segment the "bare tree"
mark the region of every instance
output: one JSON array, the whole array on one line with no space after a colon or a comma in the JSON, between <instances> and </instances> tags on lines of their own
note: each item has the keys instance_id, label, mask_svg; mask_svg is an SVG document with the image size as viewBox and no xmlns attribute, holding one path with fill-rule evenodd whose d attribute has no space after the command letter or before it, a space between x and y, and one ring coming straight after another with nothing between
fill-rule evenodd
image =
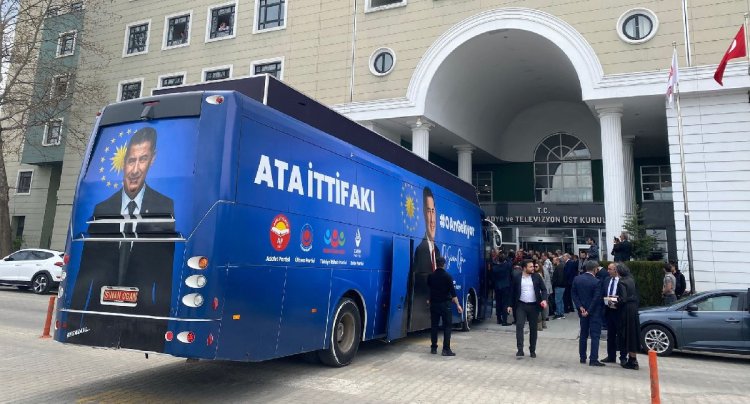
<instances>
[{"instance_id":1,"label":"bare tree","mask_svg":"<svg viewBox=\"0 0 750 404\"><path fill-rule=\"evenodd\" d=\"M6 156L19 155L23 149L36 148L42 154L50 148L42 148L42 140L34 140L27 135L32 130L44 130L46 143L61 143L68 147L79 149L85 145L93 119L89 108L77 108L77 100L87 100L87 105L103 105L106 101L104 87L93 74L79 75L79 67L86 65L81 71L94 72L106 66L107 59L92 40L88 42L84 27L96 26L89 21L84 24L84 14L102 15L92 12L96 6L95 1L87 1L85 13L82 0L0 0L0 62L5 69L0 86L0 256L8 255L13 245L9 207L9 196L10 192L6 167ZM58 119L65 115L64 128Z\"/></svg>"}]
</instances>

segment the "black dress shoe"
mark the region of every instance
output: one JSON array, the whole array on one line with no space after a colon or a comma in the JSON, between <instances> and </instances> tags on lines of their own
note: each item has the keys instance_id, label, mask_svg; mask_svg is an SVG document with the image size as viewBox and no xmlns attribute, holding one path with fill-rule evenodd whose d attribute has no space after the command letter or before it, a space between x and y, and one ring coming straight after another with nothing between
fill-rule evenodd
<instances>
[{"instance_id":1,"label":"black dress shoe","mask_svg":"<svg viewBox=\"0 0 750 404\"><path fill-rule=\"evenodd\" d=\"M430 353L433 354L437 354L437 347L431 347Z\"/></svg>"},{"instance_id":2,"label":"black dress shoe","mask_svg":"<svg viewBox=\"0 0 750 404\"><path fill-rule=\"evenodd\" d=\"M444 349L441 354L443 355L441 356L456 356L456 355L452 350L448 349Z\"/></svg>"},{"instance_id":3,"label":"black dress shoe","mask_svg":"<svg viewBox=\"0 0 750 404\"><path fill-rule=\"evenodd\" d=\"M639 365L637 361L637 360L630 358L626 363L622 365L622 367L628 369L637 370L639 369Z\"/></svg>"},{"instance_id":4,"label":"black dress shoe","mask_svg":"<svg viewBox=\"0 0 750 404\"><path fill-rule=\"evenodd\" d=\"M536 355L534 351L531 351L530 353L530 357L532 358L536 358Z\"/></svg>"},{"instance_id":5,"label":"black dress shoe","mask_svg":"<svg viewBox=\"0 0 750 404\"><path fill-rule=\"evenodd\" d=\"M605 363L616 363L616 360L613 358L607 357L600 362Z\"/></svg>"},{"instance_id":6,"label":"black dress shoe","mask_svg":"<svg viewBox=\"0 0 750 404\"><path fill-rule=\"evenodd\" d=\"M583 358L578 361L582 364L585 364L586 363L586 359L584 358Z\"/></svg>"},{"instance_id":7,"label":"black dress shoe","mask_svg":"<svg viewBox=\"0 0 750 404\"><path fill-rule=\"evenodd\" d=\"M516 354L517 357L522 357L524 356L524 352L522 350L518 350Z\"/></svg>"},{"instance_id":8,"label":"black dress shoe","mask_svg":"<svg viewBox=\"0 0 750 404\"><path fill-rule=\"evenodd\" d=\"M601 367L606 365L605 364L599 361L593 361L589 363L589 366Z\"/></svg>"}]
</instances>

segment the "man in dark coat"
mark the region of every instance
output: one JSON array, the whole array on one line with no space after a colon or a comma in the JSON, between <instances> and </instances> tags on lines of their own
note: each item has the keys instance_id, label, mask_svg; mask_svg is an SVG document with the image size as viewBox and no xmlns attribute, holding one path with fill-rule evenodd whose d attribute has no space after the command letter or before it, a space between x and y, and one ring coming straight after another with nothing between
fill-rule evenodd
<instances>
[{"instance_id":1,"label":"man in dark coat","mask_svg":"<svg viewBox=\"0 0 750 404\"><path fill-rule=\"evenodd\" d=\"M441 320L443 325L444 331L442 356L455 356L450 345L452 322L451 302L456 305L458 313L462 314L462 308L457 297L453 280L450 274L445 271L445 259L439 256L436 260L436 270L428 275L427 282L430 291L429 298L427 302L430 307L431 319L431 354L437 354L437 347L438 331Z\"/></svg>"},{"instance_id":2,"label":"man in dark coat","mask_svg":"<svg viewBox=\"0 0 750 404\"><path fill-rule=\"evenodd\" d=\"M638 311L639 303L639 294L634 280L628 268L623 263L618 263L616 267L620 277L618 289L618 303L620 310L620 344L628 353L628 359L626 363L622 365L624 368L638 370L639 366L637 359L637 352L640 348L640 328Z\"/></svg>"},{"instance_id":3,"label":"man in dark coat","mask_svg":"<svg viewBox=\"0 0 750 404\"><path fill-rule=\"evenodd\" d=\"M523 346L524 342L524 325L528 320L530 331L529 351L532 358L536 358L537 332L537 323L539 316L540 309L546 307L547 291L542 278L535 270L533 261L529 260L524 260L522 264L523 271L519 274L513 276L511 285L512 295L512 305L516 307L515 312L517 316L516 321L516 329L517 351L516 356L524 356ZM512 312L512 308L510 305L507 309L508 313Z\"/></svg>"},{"instance_id":4,"label":"man in dark coat","mask_svg":"<svg viewBox=\"0 0 750 404\"><path fill-rule=\"evenodd\" d=\"M600 281L596 278L595 273L598 269L598 262L590 260L585 263L585 272L574 279L572 287L572 298L579 312L580 333L579 342L579 351L580 363L586 363L587 342L590 336L591 342L591 350L589 356L589 366L604 366L598 359L599 340L601 335L601 310L602 302L600 292Z\"/></svg>"},{"instance_id":5,"label":"man in dark coat","mask_svg":"<svg viewBox=\"0 0 750 404\"><path fill-rule=\"evenodd\" d=\"M497 323L503 326L509 326L508 319L508 314L505 309L508 305L510 298L510 291L512 267L512 257L506 257L504 253L500 252L497 256L495 261L492 266L492 273L494 285L495 301L496 305Z\"/></svg>"},{"instance_id":6,"label":"man in dark coat","mask_svg":"<svg viewBox=\"0 0 750 404\"><path fill-rule=\"evenodd\" d=\"M565 261L564 265L565 283L564 299L565 311L566 313L575 311L573 307L573 303L571 297L571 292L572 284L573 280L578 273L578 265L577 261L573 259L567 252L564 256Z\"/></svg>"},{"instance_id":7,"label":"man in dark coat","mask_svg":"<svg viewBox=\"0 0 750 404\"><path fill-rule=\"evenodd\" d=\"M627 352L620 344L620 308L617 301L619 282L619 277L615 263L609 263L606 273L609 275L601 282L601 296L606 297L608 302L604 309L604 317L607 329L607 357L601 362L606 363L616 363L618 358L617 354L619 350L619 359L621 364L626 363L627 357Z\"/></svg>"}]
</instances>

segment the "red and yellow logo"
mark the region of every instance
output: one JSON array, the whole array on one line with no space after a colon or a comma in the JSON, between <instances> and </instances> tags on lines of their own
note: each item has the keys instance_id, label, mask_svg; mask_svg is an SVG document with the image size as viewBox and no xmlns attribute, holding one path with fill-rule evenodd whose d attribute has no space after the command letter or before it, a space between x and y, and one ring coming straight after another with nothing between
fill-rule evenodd
<instances>
[{"instance_id":1,"label":"red and yellow logo","mask_svg":"<svg viewBox=\"0 0 750 404\"><path fill-rule=\"evenodd\" d=\"M290 240L291 229L288 218L284 214L279 214L273 219L270 231L270 239L272 247L277 251L281 251L285 250Z\"/></svg>"}]
</instances>

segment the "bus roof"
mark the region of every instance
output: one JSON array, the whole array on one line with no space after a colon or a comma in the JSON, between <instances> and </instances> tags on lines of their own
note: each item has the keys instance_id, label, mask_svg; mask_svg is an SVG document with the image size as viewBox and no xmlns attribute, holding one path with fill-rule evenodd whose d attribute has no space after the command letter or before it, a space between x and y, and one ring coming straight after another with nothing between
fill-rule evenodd
<instances>
[{"instance_id":1,"label":"bus roof","mask_svg":"<svg viewBox=\"0 0 750 404\"><path fill-rule=\"evenodd\" d=\"M162 99L164 95L173 94L169 98L180 95L187 97L192 102L159 105L159 114L148 118L173 117L172 112L182 116L196 114L196 101L200 105L200 97L194 92L203 91L236 91L298 120L329 134L446 188L472 203L478 206L477 190L472 185L395 143L351 120L269 75L263 75L244 78L156 89L153 93L154 97L143 98L110 105L102 117L100 125L112 124L119 121L139 119L144 110L144 106L151 100ZM168 105L182 105L181 112L162 110ZM129 119L121 115L133 115Z\"/></svg>"}]
</instances>

